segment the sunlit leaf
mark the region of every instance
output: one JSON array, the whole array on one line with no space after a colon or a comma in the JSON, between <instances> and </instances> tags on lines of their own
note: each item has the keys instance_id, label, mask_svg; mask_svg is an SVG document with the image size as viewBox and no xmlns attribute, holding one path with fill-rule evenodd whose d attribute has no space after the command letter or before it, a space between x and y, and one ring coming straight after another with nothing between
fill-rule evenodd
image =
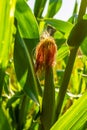
<instances>
[{"instance_id":1,"label":"sunlit leaf","mask_svg":"<svg viewBox=\"0 0 87 130\"><path fill-rule=\"evenodd\" d=\"M9 55L9 51L12 40L13 28L14 16L15 4L16 0L13 0L11 3L11 0L7 1L9 0L5 0L3 3L3 0L0 0L0 27L1 25L0 30L0 69L2 66L4 69L7 65L9 58L8 60Z\"/></svg>"},{"instance_id":2,"label":"sunlit leaf","mask_svg":"<svg viewBox=\"0 0 87 130\"><path fill-rule=\"evenodd\" d=\"M59 129L64 130L62 129L66 130L71 129L69 130L74 130L78 129L79 130L80 127L84 125L83 124L87 121L87 102L86 104L87 100L87 92L85 92L85 94L76 101L64 115L60 117L60 119L55 123L51 129L52 130L61 130Z\"/></svg>"},{"instance_id":3,"label":"sunlit leaf","mask_svg":"<svg viewBox=\"0 0 87 130\"><path fill-rule=\"evenodd\" d=\"M83 17L84 20L87 20L87 15L86 13Z\"/></svg>"},{"instance_id":4,"label":"sunlit leaf","mask_svg":"<svg viewBox=\"0 0 87 130\"><path fill-rule=\"evenodd\" d=\"M81 45L81 49L84 55L85 54L87 57L87 37L86 37Z\"/></svg>"},{"instance_id":5,"label":"sunlit leaf","mask_svg":"<svg viewBox=\"0 0 87 130\"><path fill-rule=\"evenodd\" d=\"M69 34L73 26L71 23L60 20L49 18L48 19L44 19L44 21L48 24L49 24L56 28L56 30L57 30L65 34L66 36L66 38Z\"/></svg>"},{"instance_id":6,"label":"sunlit leaf","mask_svg":"<svg viewBox=\"0 0 87 130\"><path fill-rule=\"evenodd\" d=\"M28 38L32 39L35 38L39 38L39 33L37 23L35 18L30 8L24 0L17 0L16 7L15 15L17 19L18 23L19 30L22 37L24 38Z\"/></svg>"},{"instance_id":7,"label":"sunlit leaf","mask_svg":"<svg viewBox=\"0 0 87 130\"><path fill-rule=\"evenodd\" d=\"M9 0L2 1L4 0L0 0L0 95L2 91L2 89L4 78L5 73L4 72L7 66L9 59L9 54L12 41L13 29L14 16L15 4L16 0L14 0L10 1L12 0L7 1Z\"/></svg>"},{"instance_id":8,"label":"sunlit leaf","mask_svg":"<svg viewBox=\"0 0 87 130\"><path fill-rule=\"evenodd\" d=\"M56 60L56 61L63 60L63 58L65 58L68 54L69 56L69 47L65 45L61 46L61 48L57 51Z\"/></svg>"},{"instance_id":9,"label":"sunlit leaf","mask_svg":"<svg viewBox=\"0 0 87 130\"><path fill-rule=\"evenodd\" d=\"M46 17L52 17L57 13L60 8L62 4L62 0L50 0L49 3L48 9Z\"/></svg>"},{"instance_id":10,"label":"sunlit leaf","mask_svg":"<svg viewBox=\"0 0 87 130\"><path fill-rule=\"evenodd\" d=\"M58 31L57 30L54 34L54 36L53 36L55 40L59 50L59 48L60 48L63 43L65 43L66 39L62 33Z\"/></svg>"}]
</instances>

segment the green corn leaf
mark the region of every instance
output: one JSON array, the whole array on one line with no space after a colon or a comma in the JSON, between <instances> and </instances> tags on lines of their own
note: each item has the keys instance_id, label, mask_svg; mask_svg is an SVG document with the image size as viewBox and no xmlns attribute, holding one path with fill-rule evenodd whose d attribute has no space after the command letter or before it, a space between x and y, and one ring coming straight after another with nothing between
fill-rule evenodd
<instances>
[{"instance_id":1,"label":"green corn leaf","mask_svg":"<svg viewBox=\"0 0 87 130\"><path fill-rule=\"evenodd\" d=\"M68 111L62 116L60 118L53 126L51 129L52 130L61 130L59 129L64 130L77 130L78 129L79 130L80 127L84 125L84 124L87 120L87 90L84 95L83 93L83 96L78 99L69 109L70 110L66 110Z\"/></svg>"},{"instance_id":2,"label":"green corn leaf","mask_svg":"<svg viewBox=\"0 0 87 130\"><path fill-rule=\"evenodd\" d=\"M67 42L69 46L72 46L79 47L80 45L84 40L87 36L87 20L80 20L73 28L71 31L70 36L69 34L68 41Z\"/></svg>"},{"instance_id":3,"label":"green corn leaf","mask_svg":"<svg viewBox=\"0 0 87 130\"><path fill-rule=\"evenodd\" d=\"M30 8L24 0L17 0L15 14L15 16L18 22L18 26L20 33L23 38L28 38L32 39L35 38L39 38L39 34L38 27L36 20Z\"/></svg>"},{"instance_id":4,"label":"green corn leaf","mask_svg":"<svg viewBox=\"0 0 87 130\"><path fill-rule=\"evenodd\" d=\"M37 0L35 1L34 12L35 16L39 18L41 17L45 6L47 0Z\"/></svg>"},{"instance_id":5,"label":"green corn leaf","mask_svg":"<svg viewBox=\"0 0 87 130\"><path fill-rule=\"evenodd\" d=\"M87 46L87 37L85 37L81 45L81 49L84 55L87 55L87 48L86 50ZM87 14L85 14L83 18L85 20L87 20Z\"/></svg>"},{"instance_id":6,"label":"green corn leaf","mask_svg":"<svg viewBox=\"0 0 87 130\"><path fill-rule=\"evenodd\" d=\"M72 15L69 19L68 21L74 24L75 23L77 22L77 18L79 17L77 17L78 5L77 0L76 1L74 7L74 9Z\"/></svg>"},{"instance_id":7,"label":"green corn leaf","mask_svg":"<svg viewBox=\"0 0 87 130\"><path fill-rule=\"evenodd\" d=\"M38 102L38 96L37 83L35 74L32 61L29 51L24 41L20 36L18 32L17 31L15 39L14 52L14 63L16 75L19 82L22 88L24 88L24 90L34 101Z\"/></svg>"},{"instance_id":8,"label":"green corn leaf","mask_svg":"<svg viewBox=\"0 0 87 130\"><path fill-rule=\"evenodd\" d=\"M24 94L23 91L21 91L16 93L8 100L8 101L6 105L6 108L9 108L16 100L21 98L23 95Z\"/></svg>"},{"instance_id":9,"label":"green corn leaf","mask_svg":"<svg viewBox=\"0 0 87 130\"><path fill-rule=\"evenodd\" d=\"M2 1L4 0L0 0L0 27L1 25L0 30L0 67L6 68L5 67L7 66L9 54L9 51L12 40L13 29L14 15L15 4L16 0L13 0L11 3L11 0L7 1L9 0Z\"/></svg>"},{"instance_id":10,"label":"green corn leaf","mask_svg":"<svg viewBox=\"0 0 87 130\"><path fill-rule=\"evenodd\" d=\"M4 112L1 107L0 105L0 130L11 130L11 128L9 124L8 120L4 113Z\"/></svg>"},{"instance_id":11,"label":"green corn leaf","mask_svg":"<svg viewBox=\"0 0 87 130\"><path fill-rule=\"evenodd\" d=\"M83 53L83 54L87 56L87 37L86 37L81 45L81 49Z\"/></svg>"},{"instance_id":12,"label":"green corn leaf","mask_svg":"<svg viewBox=\"0 0 87 130\"><path fill-rule=\"evenodd\" d=\"M5 74L4 72L8 64L9 58L9 54L12 41L13 30L14 14L16 0L14 0L10 1L12 0L7 1L9 0L2 1L4 0L0 0L0 95L2 91L3 82Z\"/></svg>"},{"instance_id":13,"label":"green corn leaf","mask_svg":"<svg viewBox=\"0 0 87 130\"><path fill-rule=\"evenodd\" d=\"M62 33L58 31L57 30L54 34L54 36L53 36L55 40L58 47L59 49L64 42L65 44L66 39Z\"/></svg>"},{"instance_id":14,"label":"green corn leaf","mask_svg":"<svg viewBox=\"0 0 87 130\"><path fill-rule=\"evenodd\" d=\"M38 26L35 18L29 7L25 1L23 0L18 0L16 6L15 16L17 20L18 24L18 27L20 34L19 36L19 33L16 34L16 37L14 51L14 61L15 67L17 78L24 90L33 100L38 102L37 82L35 77L34 70L32 62L31 56L30 56L37 43L37 39L39 39L39 35ZM22 39L23 37L24 39L24 40ZM21 35L21 38L20 36Z\"/></svg>"},{"instance_id":15,"label":"green corn leaf","mask_svg":"<svg viewBox=\"0 0 87 130\"><path fill-rule=\"evenodd\" d=\"M60 49L57 51L56 60L57 61L61 60L66 57L69 53L69 47L65 45L62 45Z\"/></svg>"},{"instance_id":16,"label":"green corn leaf","mask_svg":"<svg viewBox=\"0 0 87 130\"><path fill-rule=\"evenodd\" d=\"M51 25L56 28L56 30L60 31L61 32L66 35L66 38L68 36L73 26L71 23L60 20L49 18L43 20L46 22L46 23Z\"/></svg>"},{"instance_id":17,"label":"green corn leaf","mask_svg":"<svg viewBox=\"0 0 87 130\"><path fill-rule=\"evenodd\" d=\"M75 2L74 9L72 15L73 15L77 14L78 6L77 0Z\"/></svg>"},{"instance_id":18,"label":"green corn leaf","mask_svg":"<svg viewBox=\"0 0 87 130\"><path fill-rule=\"evenodd\" d=\"M58 12L61 7L62 3L62 0L50 0L49 3L48 9L46 17L52 17Z\"/></svg>"}]
</instances>

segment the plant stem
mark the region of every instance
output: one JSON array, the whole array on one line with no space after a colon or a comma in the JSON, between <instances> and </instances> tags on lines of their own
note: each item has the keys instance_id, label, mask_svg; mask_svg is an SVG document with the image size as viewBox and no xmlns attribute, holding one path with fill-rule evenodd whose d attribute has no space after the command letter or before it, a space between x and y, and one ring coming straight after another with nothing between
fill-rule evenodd
<instances>
[{"instance_id":1,"label":"plant stem","mask_svg":"<svg viewBox=\"0 0 87 130\"><path fill-rule=\"evenodd\" d=\"M54 115L55 101L55 91L53 79L53 72L52 67L47 67L45 71L45 79L44 92L43 99L42 108L41 121L43 128L42 126L43 130L49 130L53 123Z\"/></svg>"},{"instance_id":2,"label":"plant stem","mask_svg":"<svg viewBox=\"0 0 87 130\"><path fill-rule=\"evenodd\" d=\"M80 21L83 17L84 13L85 15L87 4L87 0L82 0L81 3L79 12L78 17L78 21Z\"/></svg>"},{"instance_id":3,"label":"plant stem","mask_svg":"<svg viewBox=\"0 0 87 130\"><path fill-rule=\"evenodd\" d=\"M55 122L58 118L61 111L62 106L63 102L67 89L69 82L73 67L76 55L77 51L79 47L80 46L76 47L75 47L71 50L70 55L67 66L66 67L63 80L62 84L60 88L57 100L57 105L56 110L55 114L56 112L55 120ZM85 14L87 4L87 0L82 0L81 2L78 18L78 22L82 19L84 14Z\"/></svg>"},{"instance_id":4,"label":"plant stem","mask_svg":"<svg viewBox=\"0 0 87 130\"><path fill-rule=\"evenodd\" d=\"M79 48L73 48L70 53L70 55L65 71L63 81L61 86L60 89L58 96L57 102L56 115L56 119L54 120L57 120L59 116L63 102L67 89L70 78L72 71L75 59L77 50Z\"/></svg>"}]
</instances>

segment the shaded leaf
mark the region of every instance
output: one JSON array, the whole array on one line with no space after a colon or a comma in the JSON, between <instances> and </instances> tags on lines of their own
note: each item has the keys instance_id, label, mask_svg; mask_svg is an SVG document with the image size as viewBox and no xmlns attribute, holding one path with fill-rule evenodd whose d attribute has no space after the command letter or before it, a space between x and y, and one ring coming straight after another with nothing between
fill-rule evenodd
<instances>
[{"instance_id":1,"label":"shaded leaf","mask_svg":"<svg viewBox=\"0 0 87 130\"><path fill-rule=\"evenodd\" d=\"M0 96L1 96L4 83L5 72L4 71L1 67L0 70Z\"/></svg>"},{"instance_id":2,"label":"shaded leaf","mask_svg":"<svg viewBox=\"0 0 87 130\"><path fill-rule=\"evenodd\" d=\"M71 22L73 24L77 22L77 20L78 16L75 14L69 18L68 22Z\"/></svg>"},{"instance_id":3,"label":"shaded leaf","mask_svg":"<svg viewBox=\"0 0 87 130\"><path fill-rule=\"evenodd\" d=\"M23 41L20 36L19 34L16 34L15 40L14 51L14 64L17 77L17 78L19 81L22 87L23 87L26 81L27 76L28 72L28 58L26 53L24 49L24 45Z\"/></svg>"},{"instance_id":4,"label":"shaded leaf","mask_svg":"<svg viewBox=\"0 0 87 130\"><path fill-rule=\"evenodd\" d=\"M17 31L15 39L14 54L14 62L15 70L17 77L18 80L22 88L24 88L24 89L28 95L29 96L35 101L38 102L38 91L36 78L33 66L32 60L28 49L24 41L20 36L18 32Z\"/></svg>"},{"instance_id":5,"label":"shaded leaf","mask_svg":"<svg viewBox=\"0 0 87 130\"><path fill-rule=\"evenodd\" d=\"M82 20L80 21L75 25L71 31L70 36L69 34L68 41L67 42L69 46L74 46L79 47L80 45L84 40L87 35L87 20Z\"/></svg>"},{"instance_id":6,"label":"shaded leaf","mask_svg":"<svg viewBox=\"0 0 87 130\"><path fill-rule=\"evenodd\" d=\"M74 24L75 23L77 22L78 14L77 16L78 6L77 0L75 2L74 9L72 15L69 19L68 21Z\"/></svg>"},{"instance_id":7,"label":"shaded leaf","mask_svg":"<svg viewBox=\"0 0 87 130\"><path fill-rule=\"evenodd\" d=\"M36 46L39 42L39 38L32 38L34 39L30 38L32 39L28 38L29 39L25 38L24 39L25 43L29 51L32 56L32 58L33 58L35 54L35 50Z\"/></svg>"},{"instance_id":8,"label":"shaded leaf","mask_svg":"<svg viewBox=\"0 0 87 130\"><path fill-rule=\"evenodd\" d=\"M18 99L22 97L24 93L22 92L24 91L20 91L20 92L15 93L15 95L14 95L9 99L7 103L6 108L10 107L12 104L13 103Z\"/></svg>"},{"instance_id":9,"label":"shaded leaf","mask_svg":"<svg viewBox=\"0 0 87 130\"><path fill-rule=\"evenodd\" d=\"M34 9L34 13L36 17L40 18L42 14L47 0L36 0L35 3Z\"/></svg>"},{"instance_id":10,"label":"shaded leaf","mask_svg":"<svg viewBox=\"0 0 87 130\"><path fill-rule=\"evenodd\" d=\"M72 15L77 14L78 9L78 5L77 0L75 2L73 13L74 14Z\"/></svg>"},{"instance_id":11,"label":"shaded leaf","mask_svg":"<svg viewBox=\"0 0 87 130\"><path fill-rule=\"evenodd\" d=\"M11 130L8 120L3 111L0 105L0 130Z\"/></svg>"}]
</instances>

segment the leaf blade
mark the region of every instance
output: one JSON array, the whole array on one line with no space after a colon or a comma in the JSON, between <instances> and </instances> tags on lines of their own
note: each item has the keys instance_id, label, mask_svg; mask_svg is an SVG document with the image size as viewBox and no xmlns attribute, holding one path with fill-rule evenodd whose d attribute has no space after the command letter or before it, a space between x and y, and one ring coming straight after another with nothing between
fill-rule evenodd
<instances>
[{"instance_id":1,"label":"leaf blade","mask_svg":"<svg viewBox=\"0 0 87 130\"><path fill-rule=\"evenodd\" d=\"M24 87L24 90L28 95L29 96L35 101L38 103L39 102L38 95L38 91L36 78L33 66L32 60L28 49L24 41L20 36L18 32L17 32L15 40L14 53L14 63L16 75L19 82L22 87L23 89Z\"/></svg>"},{"instance_id":2,"label":"leaf blade","mask_svg":"<svg viewBox=\"0 0 87 130\"><path fill-rule=\"evenodd\" d=\"M29 39L35 38L39 38L39 34L37 22L30 8L24 0L17 0L15 13L15 17L16 17L18 22L18 26L20 33L23 38L31 38Z\"/></svg>"},{"instance_id":3,"label":"leaf blade","mask_svg":"<svg viewBox=\"0 0 87 130\"><path fill-rule=\"evenodd\" d=\"M7 119L7 117L6 117L4 112L2 108L1 107L0 105L0 129L3 130L11 130L11 128Z\"/></svg>"},{"instance_id":4,"label":"leaf blade","mask_svg":"<svg viewBox=\"0 0 87 130\"><path fill-rule=\"evenodd\" d=\"M37 0L35 1L34 12L35 16L39 18L41 17L44 9L45 8L46 0Z\"/></svg>"},{"instance_id":5,"label":"leaf blade","mask_svg":"<svg viewBox=\"0 0 87 130\"><path fill-rule=\"evenodd\" d=\"M63 33L64 35L65 33L67 37L68 36L73 26L71 23L60 20L55 19L51 18L47 18L43 20L46 22L46 23L51 25L57 29L55 30L57 30Z\"/></svg>"},{"instance_id":6,"label":"leaf blade","mask_svg":"<svg viewBox=\"0 0 87 130\"><path fill-rule=\"evenodd\" d=\"M60 9L62 4L62 0L51 0L49 1L48 10L46 15L47 19L49 16L50 18L54 16L59 10Z\"/></svg>"},{"instance_id":7,"label":"leaf blade","mask_svg":"<svg viewBox=\"0 0 87 130\"><path fill-rule=\"evenodd\" d=\"M87 116L86 114L84 116L84 112L85 113L87 113L87 103L86 105L87 99L87 92L86 90L85 94L76 101L75 104L73 104L69 110L62 116L60 118L54 125L51 129L51 130L60 129L65 129L65 130L70 129L75 125L73 124L77 123L76 126L78 125L80 117L81 119L80 121L84 119L82 118L81 117L83 116L85 121L84 121L81 123L84 124L84 122L86 122Z\"/></svg>"},{"instance_id":8,"label":"leaf blade","mask_svg":"<svg viewBox=\"0 0 87 130\"><path fill-rule=\"evenodd\" d=\"M67 42L69 46L75 46L79 47L82 42L84 41L85 37L87 37L87 27L86 29L87 24L87 20L80 20L73 28L71 31L70 36L69 34L68 41Z\"/></svg>"},{"instance_id":9,"label":"leaf blade","mask_svg":"<svg viewBox=\"0 0 87 130\"><path fill-rule=\"evenodd\" d=\"M6 0L4 3L3 0L1 0L0 3L0 18L1 16L0 23L1 26L0 31L0 67L6 68L8 63L9 53L10 46L12 41L13 29L14 15L15 6L16 0L13 0L13 3L10 4L10 1Z\"/></svg>"}]
</instances>

